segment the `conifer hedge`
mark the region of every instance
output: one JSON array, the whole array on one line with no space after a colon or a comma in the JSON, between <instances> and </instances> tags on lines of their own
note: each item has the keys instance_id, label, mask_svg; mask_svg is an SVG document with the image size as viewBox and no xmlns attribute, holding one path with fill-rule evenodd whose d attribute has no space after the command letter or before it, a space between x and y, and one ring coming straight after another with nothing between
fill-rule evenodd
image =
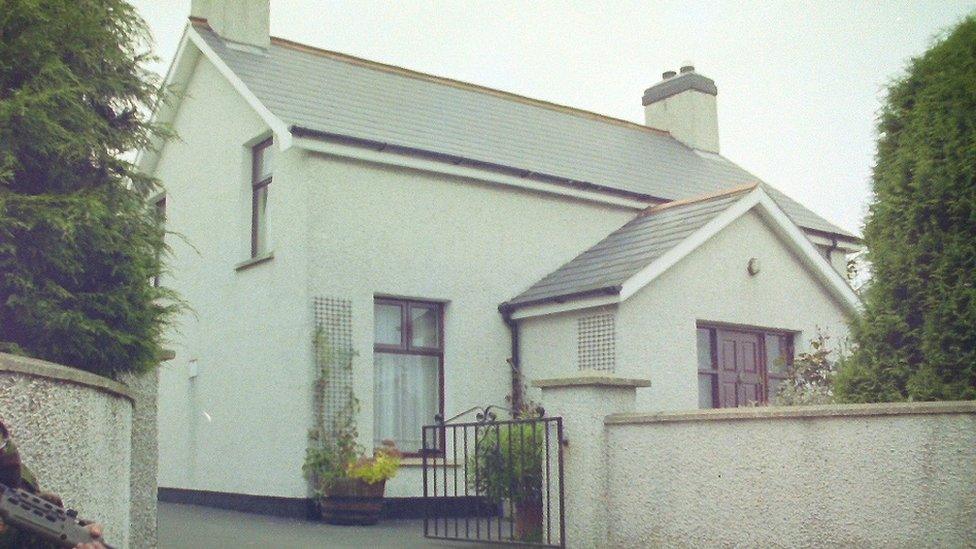
<instances>
[{"instance_id":1,"label":"conifer hedge","mask_svg":"<svg viewBox=\"0 0 976 549\"><path fill-rule=\"evenodd\" d=\"M17 352L106 375L152 368L160 358L162 330L180 304L171 291L153 286L151 280L160 273L165 250L162 230L146 199L158 190L156 182L136 172L131 153L148 145L152 137L165 132L148 121L147 113L162 96L156 81L142 66L152 58L149 31L133 7L120 0L5 0L0 11L0 350Z\"/></svg>"},{"instance_id":2,"label":"conifer hedge","mask_svg":"<svg viewBox=\"0 0 976 549\"><path fill-rule=\"evenodd\" d=\"M874 196L864 232L873 277L865 294L865 314L851 326L856 350L841 366L835 388L839 400L851 402L976 399L976 16L970 16L909 65L907 73L891 85L881 114L873 183Z\"/></svg>"}]
</instances>

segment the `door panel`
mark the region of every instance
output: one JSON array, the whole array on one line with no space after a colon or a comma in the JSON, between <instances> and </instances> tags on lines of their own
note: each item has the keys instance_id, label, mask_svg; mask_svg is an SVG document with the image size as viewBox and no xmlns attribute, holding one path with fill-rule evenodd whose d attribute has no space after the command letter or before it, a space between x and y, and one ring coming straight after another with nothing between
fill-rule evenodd
<instances>
[{"instance_id":1,"label":"door panel","mask_svg":"<svg viewBox=\"0 0 976 549\"><path fill-rule=\"evenodd\" d=\"M738 389L736 367L736 341L727 337L721 332L717 332L719 351L718 355L719 381L719 407L733 407L737 406L738 396Z\"/></svg>"},{"instance_id":2,"label":"door panel","mask_svg":"<svg viewBox=\"0 0 976 549\"><path fill-rule=\"evenodd\" d=\"M727 330L717 330L719 349L720 406L725 407L745 406L751 402L762 402L762 387L759 336L752 333Z\"/></svg>"}]
</instances>

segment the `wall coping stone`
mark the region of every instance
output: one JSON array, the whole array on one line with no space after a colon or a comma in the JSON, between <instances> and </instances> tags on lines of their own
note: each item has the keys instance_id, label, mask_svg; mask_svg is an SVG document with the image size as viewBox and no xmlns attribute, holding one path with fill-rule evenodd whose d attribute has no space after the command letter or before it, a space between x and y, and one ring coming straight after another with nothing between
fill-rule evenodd
<instances>
[{"instance_id":1,"label":"wall coping stone","mask_svg":"<svg viewBox=\"0 0 976 549\"><path fill-rule=\"evenodd\" d=\"M817 418L939 414L976 414L976 401L939 401L935 402L910 402L831 405L751 407L664 412L612 414L605 418L605 425L615 425L704 421Z\"/></svg>"},{"instance_id":2,"label":"wall coping stone","mask_svg":"<svg viewBox=\"0 0 976 549\"><path fill-rule=\"evenodd\" d=\"M532 386L538 388L583 387L627 387L631 388L648 387L651 385L650 379L628 378L619 377L609 373L597 371L592 371L592 373L586 372L582 372L575 376L534 380Z\"/></svg>"},{"instance_id":3,"label":"wall coping stone","mask_svg":"<svg viewBox=\"0 0 976 549\"><path fill-rule=\"evenodd\" d=\"M67 382L90 387L134 401L134 397L126 385L96 374L82 370L42 360L5 353L0 353L0 372L9 372Z\"/></svg>"}]
</instances>

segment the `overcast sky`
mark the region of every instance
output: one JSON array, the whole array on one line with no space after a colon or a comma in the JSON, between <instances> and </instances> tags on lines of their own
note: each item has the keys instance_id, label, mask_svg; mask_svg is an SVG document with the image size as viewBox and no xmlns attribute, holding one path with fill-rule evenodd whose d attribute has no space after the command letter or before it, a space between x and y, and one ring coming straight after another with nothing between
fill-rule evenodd
<instances>
[{"instance_id":1,"label":"overcast sky","mask_svg":"<svg viewBox=\"0 0 976 549\"><path fill-rule=\"evenodd\" d=\"M328 49L643 123L641 97L644 89L658 81L663 70L676 69L687 59L717 84L721 153L842 227L860 233L870 189L869 182L874 153L875 119L886 83L902 71L908 59L925 51L933 37L976 9L976 0L851 2L583 1L377 1L271 0L271 34ZM152 29L161 61L156 68L164 74L173 56L189 9L189 0L133 0Z\"/></svg>"}]
</instances>

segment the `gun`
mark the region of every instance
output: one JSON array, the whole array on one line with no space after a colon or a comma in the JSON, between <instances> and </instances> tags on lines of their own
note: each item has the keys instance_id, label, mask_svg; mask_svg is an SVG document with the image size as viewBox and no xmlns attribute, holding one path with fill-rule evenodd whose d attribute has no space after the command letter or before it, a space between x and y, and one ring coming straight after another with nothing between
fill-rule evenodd
<instances>
[{"instance_id":1,"label":"gun","mask_svg":"<svg viewBox=\"0 0 976 549\"><path fill-rule=\"evenodd\" d=\"M65 509L42 499L24 490L12 488L0 483L0 518L8 525L27 531L61 547L70 548L82 543L100 542L108 549L114 549L100 539L93 538L86 525L91 523L77 518L77 512L71 509Z\"/></svg>"}]
</instances>

